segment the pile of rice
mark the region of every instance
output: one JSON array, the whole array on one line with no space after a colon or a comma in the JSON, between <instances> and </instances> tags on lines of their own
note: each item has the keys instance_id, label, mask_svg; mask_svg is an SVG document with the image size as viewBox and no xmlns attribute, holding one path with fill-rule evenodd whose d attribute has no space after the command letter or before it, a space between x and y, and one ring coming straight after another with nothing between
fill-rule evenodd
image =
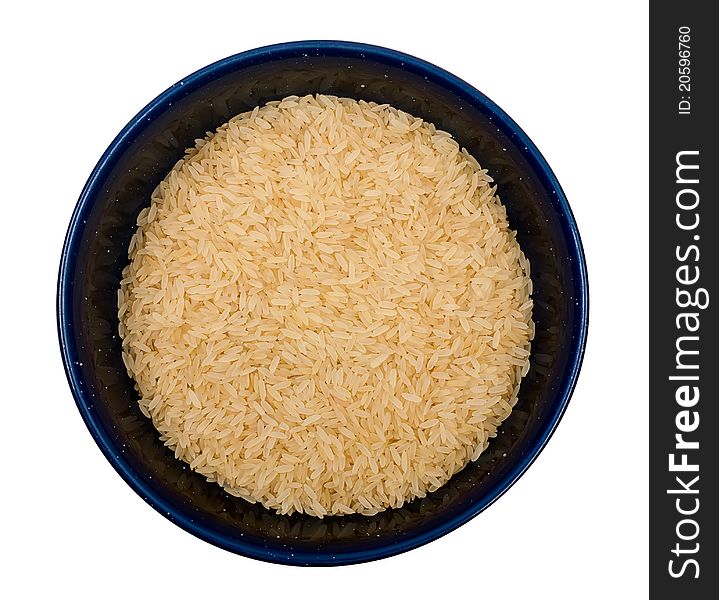
<instances>
[{"instance_id":1,"label":"pile of rice","mask_svg":"<svg viewBox=\"0 0 719 600\"><path fill-rule=\"evenodd\" d=\"M140 394L140 406L178 458L228 492L284 514L297 511L313 515L360 513L370 515L434 491L483 451L516 402L520 380L527 371L533 330L530 270L487 173L448 133L391 106L322 95L286 98L235 117L186 153L152 195L151 205L140 213L118 296L124 362Z\"/></svg>"}]
</instances>

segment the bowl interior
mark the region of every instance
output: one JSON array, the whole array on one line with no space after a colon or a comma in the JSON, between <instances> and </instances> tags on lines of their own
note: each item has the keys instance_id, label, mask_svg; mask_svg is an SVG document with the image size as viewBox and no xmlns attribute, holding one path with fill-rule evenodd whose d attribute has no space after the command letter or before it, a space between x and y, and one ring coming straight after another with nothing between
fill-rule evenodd
<instances>
[{"instance_id":1,"label":"bowl interior","mask_svg":"<svg viewBox=\"0 0 719 600\"><path fill-rule=\"evenodd\" d=\"M446 75L421 63L350 47L297 46L224 61L182 81L148 107L125 129L89 181L71 227L61 284L60 329L67 332L63 343L76 397L91 430L111 461L142 495L170 518L219 545L260 558L295 563L340 563L379 557L426 541L462 522L495 499L521 473L546 438L563 409L584 336L578 305L583 299L576 243L571 236L570 217L520 132L515 131L490 102L484 104L442 78ZM193 142L235 115L273 99L316 92L389 103L449 131L494 177L521 245L531 262L537 331L529 373L523 382L518 404L484 454L436 492L396 510L388 510L373 517L353 516L319 519L302 515L282 516L228 495L193 472L161 444L152 425L138 410L135 391L121 361L116 312L116 293L137 214L149 201L150 193Z\"/></svg>"}]
</instances>

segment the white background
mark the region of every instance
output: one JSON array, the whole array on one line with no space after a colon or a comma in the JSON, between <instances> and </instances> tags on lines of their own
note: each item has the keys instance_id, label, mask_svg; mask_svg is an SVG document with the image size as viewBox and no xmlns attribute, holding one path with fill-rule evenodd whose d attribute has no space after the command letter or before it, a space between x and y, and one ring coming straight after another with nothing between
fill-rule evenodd
<instances>
[{"instance_id":1,"label":"white background","mask_svg":"<svg viewBox=\"0 0 719 600\"><path fill-rule=\"evenodd\" d=\"M17 2L4 5L1 25L2 102L2 292L0 296L2 327L3 408L0 419L2 573L0 591L2 597L145 598L285 597L292 598L429 597L498 598L645 598L647 581L647 184L647 8L644 2L610 1L592 5L581 2L397 2L391 1L145 2ZM301 569L267 564L236 556L197 540L157 514L119 478L95 446L74 405L61 365L55 329L55 288L61 245L76 199L95 162L118 131L150 99L187 74L219 58L268 43L319 38L355 40L389 46L429 60L474 84L506 110L536 142L562 183L577 219L588 256L591 298L589 343L579 383L561 426L534 465L500 501L462 528L420 549L381 562L330 569Z\"/></svg>"}]
</instances>

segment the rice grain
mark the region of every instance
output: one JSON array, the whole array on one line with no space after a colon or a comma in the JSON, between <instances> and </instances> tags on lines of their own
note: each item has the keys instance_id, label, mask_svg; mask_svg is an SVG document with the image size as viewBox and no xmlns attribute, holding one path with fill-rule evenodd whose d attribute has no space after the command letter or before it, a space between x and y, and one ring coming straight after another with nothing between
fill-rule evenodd
<instances>
[{"instance_id":1,"label":"rice grain","mask_svg":"<svg viewBox=\"0 0 719 600\"><path fill-rule=\"evenodd\" d=\"M117 296L124 362L139 391L140 407L178 458L231 494L284 514L299 511L319 517L356 512L370 515L438 489L471 460L477 459L517 401L520 380L527 372L533 332L530 270L488 173L444 131L388 105L319 95L287 98L236 116L190 149L152 194L150 206L140 212Z\"/></svg>"}]
</instances>

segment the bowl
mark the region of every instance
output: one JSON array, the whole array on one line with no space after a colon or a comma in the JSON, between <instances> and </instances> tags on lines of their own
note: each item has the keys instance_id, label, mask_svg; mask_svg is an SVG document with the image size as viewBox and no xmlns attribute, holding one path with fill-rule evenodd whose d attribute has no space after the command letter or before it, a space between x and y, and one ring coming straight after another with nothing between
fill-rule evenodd
<instances>
[{"instance_id":1,"label":"bowl","mask_svg":"<svg viewBox=\"0 0 719 600\"><path fill-rule=\"evenodd\" d=\"M96 443L120 476L153 508L191 534L227 550L256 559L295 565L340 565L378 559L412 549L448 533L490 506L521 476L549 440L567 406L579 372L587 335L588 301L586 265L576 224L560 184L533 143L511 118L482 93L450 73L417 58L385 48L350 42L306 41L269 46L234 55L203 68L164 91L136 115L115 138L92 171L72 216L61 258L57 300L58 327L62 358L77 407ZM150 421L140 413L135 389L122 364L116 304L121 271L128 261L128 246L139 211L149 203L150 194L188 147L231 117L274 99L317 92L387 103L433 123L452 134L492 174L507 210L509 222L532 266L536 336L532 346L531 367L522 384L517 405L479 460L469 465L438 490L397 509L390 509L373 516L314 517L296 514L283 516L232 496L194 472L161 443Z\"/></svg>"}]
</instances>

